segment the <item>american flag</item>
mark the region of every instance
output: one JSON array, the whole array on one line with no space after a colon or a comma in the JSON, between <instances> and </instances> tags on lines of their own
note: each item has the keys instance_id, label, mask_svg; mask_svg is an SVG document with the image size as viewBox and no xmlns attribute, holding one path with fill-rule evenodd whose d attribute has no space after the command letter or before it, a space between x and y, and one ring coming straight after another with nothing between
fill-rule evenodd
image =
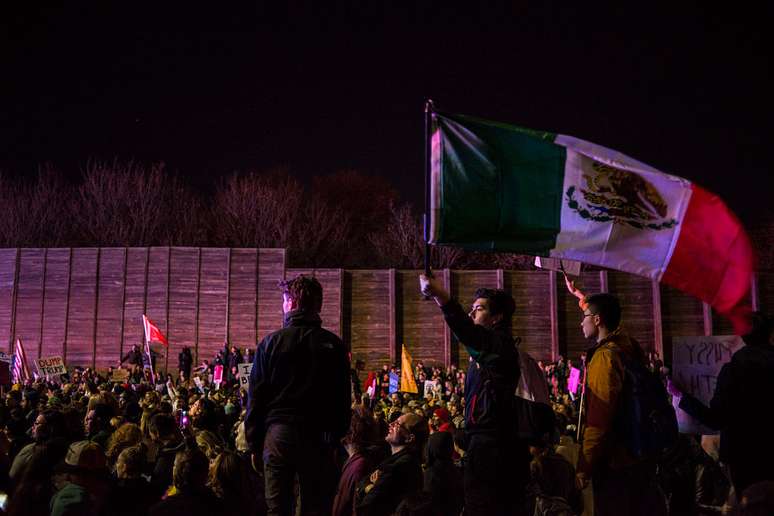
<instances>
[{"instance_id":1,"label":"american flag","mask_svg":"<svg viewBox=\"0 0 774 516\"><path fill-rule=\"evenodd\" d=\"M22 383L26 381L30 378L30 372L27 364L26 355L22 344L21 339L17 338L14 347L14 358L12 371L13 383Z\"/></svg>"}]
</instances>

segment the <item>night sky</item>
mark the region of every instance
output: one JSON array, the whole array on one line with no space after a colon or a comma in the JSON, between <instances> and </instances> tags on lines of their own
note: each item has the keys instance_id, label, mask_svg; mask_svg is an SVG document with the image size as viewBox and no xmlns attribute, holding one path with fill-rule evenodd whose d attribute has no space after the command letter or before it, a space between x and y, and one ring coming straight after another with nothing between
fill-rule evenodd
<instances>
[{"instance_id":1,"label":"night sky","mask_svg":"<svg viewBox=\"0 0 774 516\"><path fill-rule=\"evenodd\" d=\"M38 163L50 162L73 178L88 158L162 161L205 191L232 170L267 170L281 165L304 179L346 168L389 177L405 200L421 203L423 183L423 98L430 96L443 109L576 136L623 152L664 171L686 177L721 195L749 226L771 215L774 186L770 156L772 76L770 43L771 9L735 14L727 4L709 9L707 3L664 9L651 5L590 11L586 4L567 7L537 1L523 7L454 10L439 2L354 2L371 7L302 7L226 9L229 3L181 4L130 2L66 2L67 8L2 7L0 53L0 169L11 175L34 175Z\"/></svg>"}]
</instances>

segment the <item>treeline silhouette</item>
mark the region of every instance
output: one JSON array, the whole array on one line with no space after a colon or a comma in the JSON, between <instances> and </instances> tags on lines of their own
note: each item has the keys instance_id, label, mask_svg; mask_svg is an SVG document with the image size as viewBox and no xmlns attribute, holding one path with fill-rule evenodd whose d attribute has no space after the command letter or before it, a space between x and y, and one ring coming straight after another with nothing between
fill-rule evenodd
<instances>
[{"instance_id":1,"label":"treeline silhouette","mask_svg":"<svg viewBox=\"0 0 774 516\"><path fill-rule=\"evenodd\" d=\"M349 170L317 177L306 186L287 170L236 172L220 181L211 192L197 192L183 176L170 172L160 163L90 161L83 168L78 181L68 181L51 166L42 166L35 178L16 178L0 173L0 247L164 246L267 247L287 248L287 265L294 267L399 268L423 268L424 246L420 210L400 200L397 191L386 179ZM454 248L433 248L432 259L433 268L490 268L519 269L532 268L533 257L508 254L488 254L467 252Z\"/></svg>"}]
</instances>

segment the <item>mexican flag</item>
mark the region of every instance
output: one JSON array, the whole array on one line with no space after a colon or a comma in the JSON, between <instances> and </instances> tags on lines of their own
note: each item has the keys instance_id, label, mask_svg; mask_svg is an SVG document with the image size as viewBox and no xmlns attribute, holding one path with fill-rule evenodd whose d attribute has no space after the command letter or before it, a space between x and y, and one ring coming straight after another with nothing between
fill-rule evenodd
<instances>
[{"instance_id":1,"label":"mexican flag","mask_svg":"<svg viewBox=\"0 0 774 516\"><path fill-rule=\"evenodd\" d=\"M569 136L532 130L462 115L431 113L430 168L430 243L486 251L501 251L575 260L659 280L701 299L732 320L739 334L749 330L749 293L754 265L753 248L740 222L718 197L686 179L670 175L616 151Z\"/></svg>"}]
</instances>

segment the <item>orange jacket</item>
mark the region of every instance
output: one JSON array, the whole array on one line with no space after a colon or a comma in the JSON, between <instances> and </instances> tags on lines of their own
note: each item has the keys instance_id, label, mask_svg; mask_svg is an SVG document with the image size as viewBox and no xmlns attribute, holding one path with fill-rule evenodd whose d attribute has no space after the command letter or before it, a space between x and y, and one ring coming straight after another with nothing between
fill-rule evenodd
<instances>
[{"instance_id":1,"label":"orange jacket","mask_svg":"<svg viewBox=\"0 0 774 516\"><path fill-rule=\"evenodd\" d=\"M637 342L629 338L620 327L596 345L592 350L591 359L587 367L584 401L582 409L583 422L582 444L578 467L578 471L589 475L598 467L604 464L613 469L620 469L634 464L636 460L629 454L620 438L614 433L613 422L618 408L624 380L624 367L620 353L625 353L633 358L642 359L642 350Z\"/></svg>"}]
</instances>

